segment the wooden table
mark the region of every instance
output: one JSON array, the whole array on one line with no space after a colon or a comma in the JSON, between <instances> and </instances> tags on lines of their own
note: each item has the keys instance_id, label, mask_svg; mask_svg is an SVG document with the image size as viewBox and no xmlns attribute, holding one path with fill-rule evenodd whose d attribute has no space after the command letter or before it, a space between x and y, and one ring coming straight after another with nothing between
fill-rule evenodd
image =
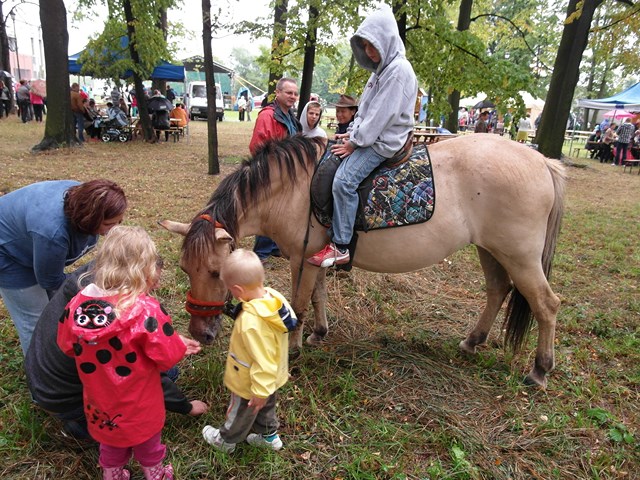
<instances>
[{"instance_id":1,"label":"wooden table","mask_svg":"<svg viewBox=\"0 0 640 480\"><path fill-rule=\"evenodd\" d=\"M428 127L414 130L413 137L413 144L423 143L428 145L452 138L454 138L458 135L449 133L437 133L437 130L434 128Z\"/></svg>"}]
</instances>

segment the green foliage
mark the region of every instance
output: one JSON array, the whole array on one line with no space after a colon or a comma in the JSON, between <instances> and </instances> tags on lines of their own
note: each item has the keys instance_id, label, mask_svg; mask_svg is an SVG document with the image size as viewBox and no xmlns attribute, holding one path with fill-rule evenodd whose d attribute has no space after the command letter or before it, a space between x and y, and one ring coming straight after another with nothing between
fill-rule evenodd
<instances>
[{"instance_id":1,"label":"green foliage","mask_svg":"<svg viewBox=\"0 0 640 480\"><path fill-rule=\"evenodd\" d=\"M90 72L95 77L111 79L117 83L121 74L128 70L134 71L144 79L148 78L156 65L162 60L170 59L172 55L162 30L158 25L161 11L179 5L182 0L80 0L75 15L78 19L89 14L91 7L99 4L107 6L109 13L109 17L104 25L104 29L91 38L79 60L83 65L83 72ZM122 38L127 36L127 27L124 15L124 1L130 2L134 19L135 37L131 40L134 44L140 60L138 64L131 59L128 46L123 46Z\"/></svg>"}]
</instances>

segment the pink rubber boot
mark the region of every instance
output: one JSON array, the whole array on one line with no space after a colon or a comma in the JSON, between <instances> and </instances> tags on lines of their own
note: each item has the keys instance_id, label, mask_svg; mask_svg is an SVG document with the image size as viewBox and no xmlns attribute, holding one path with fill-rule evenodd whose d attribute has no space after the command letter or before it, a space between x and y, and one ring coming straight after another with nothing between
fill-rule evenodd
<instances>
[{"instance_id":1,"label":"pink rubber boot","mask_svg":"<svg viewBox=\"0 0 640 480\"><path fill-rule=\"evenodd\" d=\"M165 466L161 463L150 467L142 467L143 472L146 480L174 480L174 474L173 469L171 463Z\"/></svg>"},{"instance_id":2,"label":"pink rubber boot","mask_svg":"<svg viewBox=\"0 0 640 480\"><path fill-rule=\"evenodd\" d=\"M130 480L130 472L122 467L114 467L112 468L103 468L103 480Z\"/></svg>"}]
</instances>

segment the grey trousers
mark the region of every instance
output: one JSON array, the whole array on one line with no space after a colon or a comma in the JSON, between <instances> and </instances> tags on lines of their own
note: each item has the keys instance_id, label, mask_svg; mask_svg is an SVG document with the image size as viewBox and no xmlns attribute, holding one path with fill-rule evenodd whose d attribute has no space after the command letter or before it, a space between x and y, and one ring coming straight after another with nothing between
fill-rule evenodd
<instances>
[{"instance_id":1,"label":"grey trousers","mask_svg":"<svg viewBox=\"0 0 640 480\"><path fill-rule=\"evenodd\" d=\"M276 393L272 394L267 400L266 404L257 414L253 412L253 408L248 406L249 400L232 393L224 424L220 429L220 435L226 443L239 443L245 440L251 432L265 435L269 435L275 433L279 426L279 422L276 416Z\"/></svg>"}]
</instances>

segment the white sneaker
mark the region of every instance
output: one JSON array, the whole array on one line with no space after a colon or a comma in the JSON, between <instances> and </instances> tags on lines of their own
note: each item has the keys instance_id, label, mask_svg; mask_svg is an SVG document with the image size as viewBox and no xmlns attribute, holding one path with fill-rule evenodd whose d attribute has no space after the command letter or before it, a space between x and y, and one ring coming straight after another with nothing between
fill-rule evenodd
<instances>
[{"instance_id":1,"label":"white sneaker","mask_svg":"<svg viewBox=\"0 0 640 480\"><path fill-rule=\"evenodd\" d=\"M270 435L264 435L252 433L247 436L246 440L249 444L260 447L264 447L272 449L276 451L283 449L283 443L277 433L274 433Z\"/></svg>"},{"instance_id":2,"label":"white sneaker","mask_svg":"<svg viewBox=\"0 0 640 480\"><path fill-rule=\"evenodd\" d=\"M234 443L228 443L224 441L220 434L219 430L207 424L203 429L202 433L205 440L208 444L219 450L224 452L231 453L235 450L236 444Z\"/></svg>"}]
</instances>

